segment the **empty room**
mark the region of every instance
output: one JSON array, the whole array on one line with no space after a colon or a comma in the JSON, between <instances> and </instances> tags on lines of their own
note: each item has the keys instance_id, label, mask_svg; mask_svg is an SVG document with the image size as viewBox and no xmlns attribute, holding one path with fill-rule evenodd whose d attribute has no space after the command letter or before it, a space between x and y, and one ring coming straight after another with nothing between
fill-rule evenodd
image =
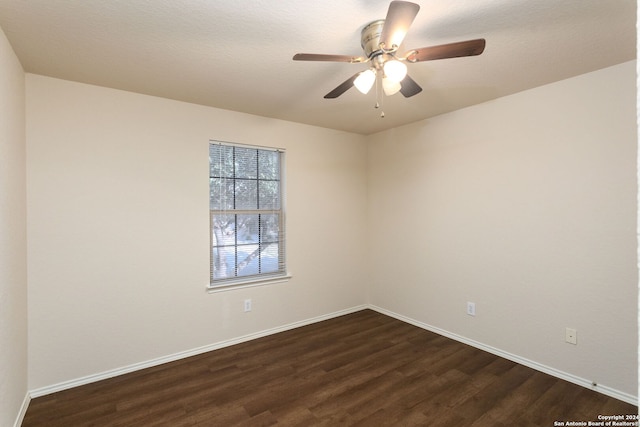
<instances>
[{"instance_id":1,"label":"empty room","mask_svg":"<svg viewBox=\"0 0 640 427\"><path fill-rule=\"evenodd\" d=\"M502 426L638 425L638 232L636 1L625 0L332 1L231 2L219 0L98 1L0 0L0 426L229 426L233 425Z\"/></svg>"}]
</instances>

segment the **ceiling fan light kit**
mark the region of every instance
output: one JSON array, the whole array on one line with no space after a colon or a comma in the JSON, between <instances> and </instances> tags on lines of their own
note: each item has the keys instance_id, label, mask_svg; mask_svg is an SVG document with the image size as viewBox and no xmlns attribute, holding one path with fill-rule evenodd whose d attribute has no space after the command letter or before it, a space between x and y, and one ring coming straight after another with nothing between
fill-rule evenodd
<instances>
[{"instance_id":1,"label":"ceiling fan light kit","mask_svg":"<svg viewBox=\"0 0 640 427\"><path fill-rule=\"evenodd\" d=\"M396 82L401 82L407 74L407 67L404 63L399 61L400 60L393 59L389 60L383 63L384 76L389 79Z\"/></svg>"},{"instance_id":2,"label":"ceiling fan light kit","mask_svg":"<svg viewBox=\"0 0 640 427\"><path fill-rule=\"evenodd\" d=\"M369 69L358 74L358 77L354 81L354 85L361 93L366 94L369 92L375 82L376 76L375 70Z\"/></svg>"},{"instance_id":3,"label":"ceiling fan light kit","mask_svg":"<svg viewBox=\"0 0 640 427\"><path fill-rule=\"evenodd\" d=\"M385 76L382 80L382 85L385 95L390 96L395 94L399 92L401 88L401 84L400 81L395 80Z\"/></svg>"},{"instance_id":4,"label":"ceiling fan light kit","mask_svg":"<svg viewBox=\"0 0 640 427\"><path fill-rule=\"evenodd\" d=\"M354 85L363 95L368 93L378 79L385 95L389 96L399 92L408 98L421 92L422 88L407 74L407 66L405 62L413 63L430 60L479 55L485 50L485 39L478 39L410 50L403 57L396 54L419 10L419 5L410 2L394 0L390 3L386 18L373 21L363 27L361 34L361 46L364 52L365 57L357 57L344 55L316 54L299 53L293 56L293 60L310 61L321 61L359 63L371 62L370 68L355 74L326 95L325 99L337 98Z\"/></svg>"}]
</instances>

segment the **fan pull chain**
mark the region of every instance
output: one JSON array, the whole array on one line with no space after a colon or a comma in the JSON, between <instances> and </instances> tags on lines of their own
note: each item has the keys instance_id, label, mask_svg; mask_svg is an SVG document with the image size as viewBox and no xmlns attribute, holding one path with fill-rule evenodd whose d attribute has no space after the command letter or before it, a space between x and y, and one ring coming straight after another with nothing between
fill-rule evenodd
<instances>
[{"instance_id":1,"label":"fan pull chain","mask_svg":"<svg viewBox=\"0 0 640 427\"><path fill-rule=\"evenodd\" d=\"M381 90L380 89L381 83L382 85L381 80L376 77L376 103L374 107L376 109L383 107L383 103L384 97ZM381 110L381 114L380 117L383 118L385 117L385 114L383 110ZM380 81L380 84L378 84L378 81Z\"/></svg>"}]
</instances>

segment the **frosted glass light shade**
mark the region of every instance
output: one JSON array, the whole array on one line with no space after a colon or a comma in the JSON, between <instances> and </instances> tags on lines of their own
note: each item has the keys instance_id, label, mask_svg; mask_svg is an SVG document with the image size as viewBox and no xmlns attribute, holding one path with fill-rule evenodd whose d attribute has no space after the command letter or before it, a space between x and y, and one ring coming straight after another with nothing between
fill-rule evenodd
<instances>
[{"instance_id":1,"label":"frosted glass light shade","mask_svg":"<svg viewBox=\"0 0 640 427\"><path fill-rule=\"evenodd\" d=\"M372 69L368 69L368 70L361 72L358 76L354 81L354 85L361 93L366 94L369 92L375 81L376 74Z\"/></svg>"},{"instance_id":2,"label":"frosted glass light shade","mask_svg":"<svg viewBox=\"0 0 640 427\"><path fill-rule=\"evenodd\" d=\"M390 60L385 62L383 67L385 76L390 79L396 82L399 82L403 80L407 73L407 68L405 64L397 60Z\"/></svg>"},{"instance_id":3,"label":"frosted glass light shade","mask_svg":"<svg viewBox=\"0 0 640 427\"><path fill-rule=\"evenodd\" d=\"M401 89L401 85L400 82L392 80L388 77L384 77L382 80L382 84L384 92L387 96L390 96L396 93Z\"/></svg>"}]
</instances>

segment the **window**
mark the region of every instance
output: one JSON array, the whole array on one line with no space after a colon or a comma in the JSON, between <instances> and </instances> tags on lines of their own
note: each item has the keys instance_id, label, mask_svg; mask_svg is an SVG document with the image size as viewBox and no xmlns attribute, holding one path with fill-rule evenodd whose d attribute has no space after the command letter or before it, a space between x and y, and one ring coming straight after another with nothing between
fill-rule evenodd
<instances>
[{"instance_id":1,"label":"window","mask_svg":"<svg viewBox=\"0 0 640 427\"><path fill-rule=\"evenodd\" d=\"M282 166L284 153L280 150L242 146L212 141L209 148L210 178L210 226L211 232L210 275L210 287L220 287L281 277L286 274L284 244L284 219L282 189Z\"/></svg>"}]
</instances>

